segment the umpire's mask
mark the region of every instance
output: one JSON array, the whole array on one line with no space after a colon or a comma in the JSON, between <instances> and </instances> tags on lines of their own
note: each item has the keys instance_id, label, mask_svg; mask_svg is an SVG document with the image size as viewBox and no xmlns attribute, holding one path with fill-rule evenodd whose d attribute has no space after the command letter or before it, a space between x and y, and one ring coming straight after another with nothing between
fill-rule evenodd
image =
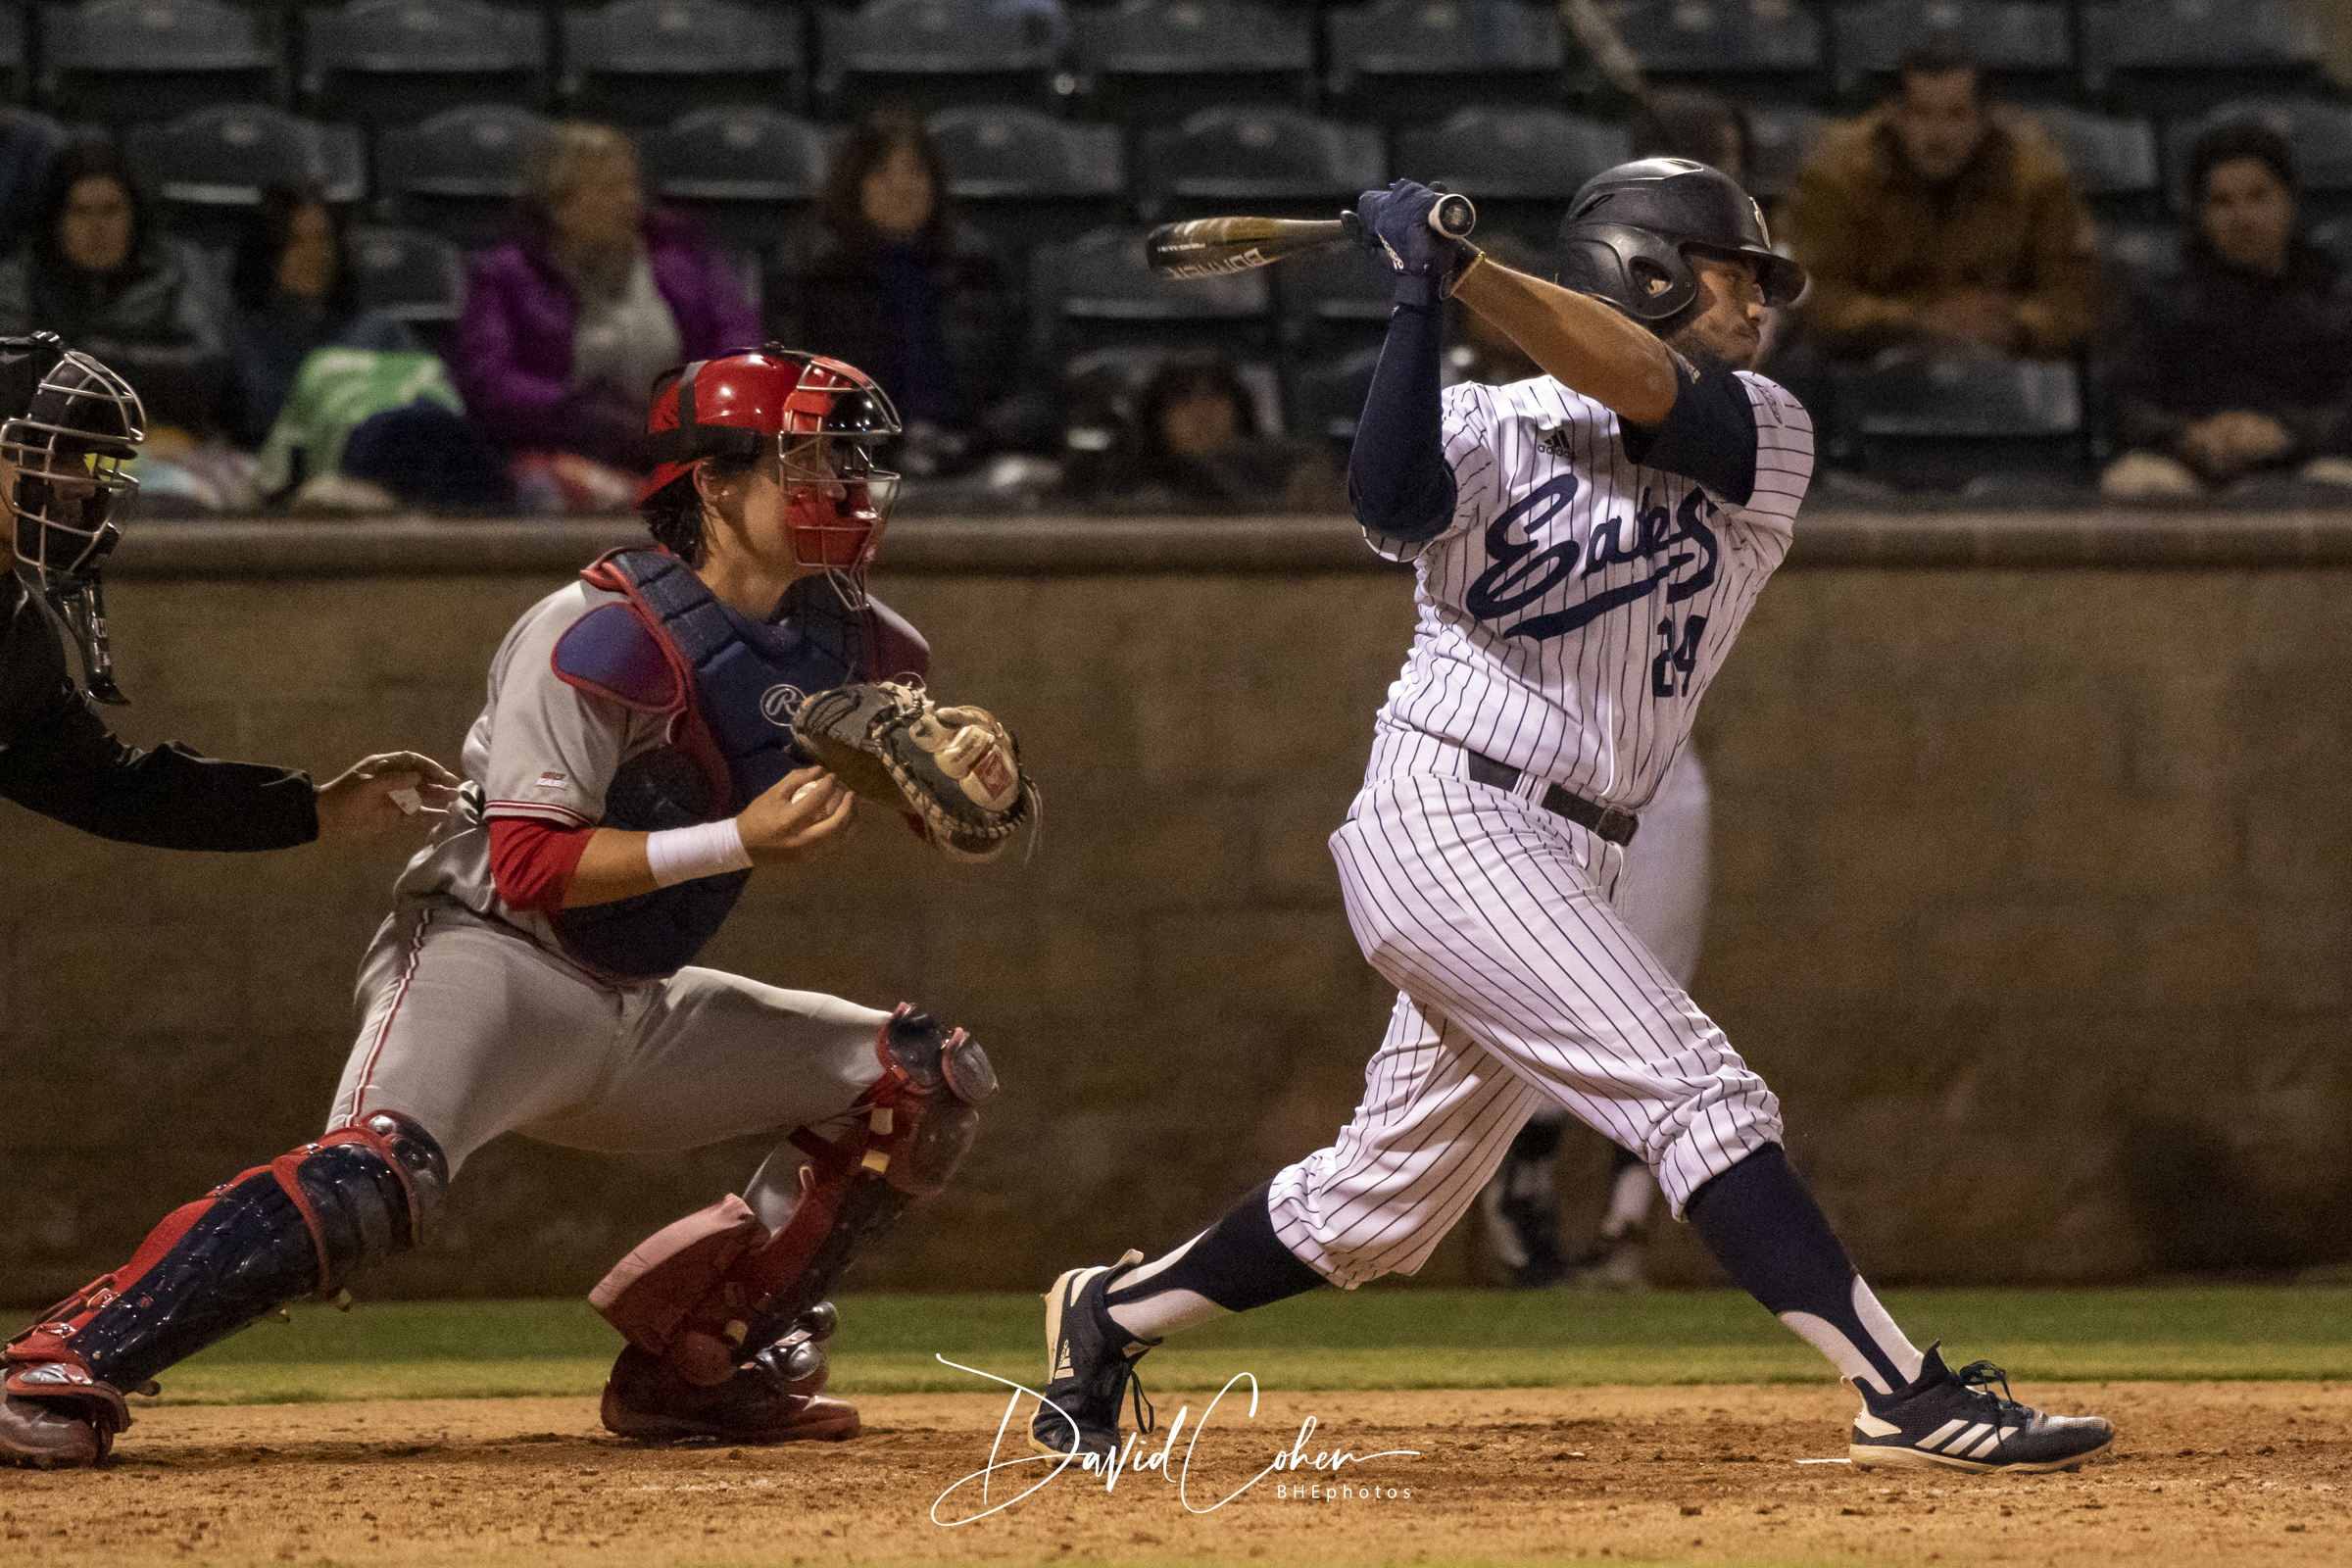
<instances>
[{"instance_id":1,"label":"umpire's mask","mask_svg":"<svg viewBox=\"0 0 2352 1568\"><path fill-rule=\"evenodd\" d=\"M144 437L144 414L137 395L121 377L88 355L67 349L53 333L0 339L0 455L16 467L10 495L16 562L67 624L79 648L88 694L98 702L126 704L112 676L100 581L102 563L121 535L112 514L137 481L122 470Z\"/></svg>"}]
</instances>

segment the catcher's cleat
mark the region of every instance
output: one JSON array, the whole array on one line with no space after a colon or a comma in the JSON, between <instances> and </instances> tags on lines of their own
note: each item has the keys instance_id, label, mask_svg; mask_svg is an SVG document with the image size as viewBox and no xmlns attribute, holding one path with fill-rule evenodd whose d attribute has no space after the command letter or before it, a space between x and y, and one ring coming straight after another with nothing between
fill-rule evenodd
<instances>
[{"instance_id":1,"label":"catcher's cleat","mask_svg":"<svg viewBox=\"0 0 2352 1568\"><path fill-rule=\"evenodd\" d=\"M0 1402L0 1455L18 1465L41 1469L89 1467L102 1463L110 1453L114 1439L131 1420L126 1401L120 1391L94 1378L76 1362L61 1360L10 1367Z\"/></svg>"},{"instance_id":2,"label":"catcher's cleat","mask_svg":"<svg viewBox=\"0 0 2352 1568\"><path fill-rule=\"evenodd\" d=\"M2006 1375L1989 1361L1971 1362L1955 1373L1946 1367L1936 1345L1926 1351L1920 1376L1907 1387L1885 1396L1864 1390L1865 1409L1855 1418L1849 1453L1855 1468L1947 1468L1973 1473L2073 1471L2107 1450L2115 1431L2105 1418L2049 1416L2010 1399Z\"/></svg>"},{"instance_id":3,"label":"catcher's cleat","mask_svg":"<svg viewBox=\"0 0 2352 1568\"><path fill-rule=\"evenodd\" d=\"M855 1406L821 1395L828 1373L822 1354L808 1328L803 1326L735 1370L727 1380L710 1388L685 1381L660 1357L632 1345L621 1351L603 1395L601 1413L604 1426L619 1436L648 1442L666 1443L703 1439L760 1445L804 1441L839 1441L858 1436L861 1424Z\"/></svg>"},{"instance_id":4,"label":"catcher's cleat","mask_svg":"<svg viewBox=\"0 0 2352 1568\"><path fill-rule=\"evenodd\" d=\"M1145 1260L1141 1252L1130 1249L1115 1265L1069 1269L1045 1296L1049 1377L1031 1432L1033 1447L1046 1454L1113 1457L1121 1446L1120 1404L1132 1386L1139 1430L1153 1431L1153 1415L1133 1363L1160 1341L1132 1336L1109 1316L1105 1296L1110 1285Z\"/></svg>"}]
</instances>

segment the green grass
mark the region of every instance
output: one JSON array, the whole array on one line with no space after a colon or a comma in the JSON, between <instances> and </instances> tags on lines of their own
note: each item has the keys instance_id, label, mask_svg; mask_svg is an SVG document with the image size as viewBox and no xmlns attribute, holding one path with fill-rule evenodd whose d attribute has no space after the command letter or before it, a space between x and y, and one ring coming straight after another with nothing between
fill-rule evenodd
<instances>
[{"instance_id":1,"label":"green grass","mask_svg":"<svg viewBox=\"0 0 2352 1568\"><path fill-rule=\"evenodd\" d=\"M1730 1292L1657 1293L1631 1297L1396 1290L1316 1293L1206 1328L1152 1354L1147 1375L1153 1390L1212 1389L1245 1369L1269 1389L1339 1390L1828 1381L1825 1363L1744 1296ZM2021 1381L2352 1378L2352 1288L2297 1286L2041 1292L1918 1291L1888 1293L1888 1307L1918 1337L1943 1339L1950 1360L1993 1357ZM269 1321L176 1368L166 1377L168 1402L278 1402L358 1398L594 1395L619 1341L582 1300L367 1304L350 1313L300 1307L287 1325ZM844 1297L841 1333L833 1343L834 1388L849 1393L989 1392L999 1387L936 1357L1034 1386L1042 1374L1041 1309L1034 1296Z\"/></svg>"}]
</instances>

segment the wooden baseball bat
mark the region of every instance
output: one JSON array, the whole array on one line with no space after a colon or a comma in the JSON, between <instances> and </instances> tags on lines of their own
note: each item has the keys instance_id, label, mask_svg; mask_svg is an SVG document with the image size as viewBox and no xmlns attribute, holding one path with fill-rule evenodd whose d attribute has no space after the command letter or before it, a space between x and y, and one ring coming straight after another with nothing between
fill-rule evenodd
<instances>
[{"instance_id":1,"label":"wooden baseball bat","mask_svg":"<svg viewBox=\"0 0 2352 1568\"><path fill-rule=\"evenodd\" d=\"M1312 220L1245 217L1200 219L1158 225L1146 238L1146 258L1152 270L1174 279L1195 279L1221 276L1263 267L1298 254L1352 241L1353 213L1337 220ZM1443 196L1428 215L1432 229L1455 239L1465 238L1475 229L1476 212L1468 197L1452 194Z\"/></svg>"}]
</instances>

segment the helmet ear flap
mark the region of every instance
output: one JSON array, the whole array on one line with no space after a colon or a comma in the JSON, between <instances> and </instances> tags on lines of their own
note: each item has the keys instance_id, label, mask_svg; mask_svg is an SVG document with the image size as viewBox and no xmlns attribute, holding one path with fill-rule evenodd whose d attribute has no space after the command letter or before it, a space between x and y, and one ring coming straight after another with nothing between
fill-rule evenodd
<instances>
[{"instance_id":1,"label":"helmet ear flap","mask_svg":"<svg viewBox=\"0 0 2352 1568\"><path fill-rule=\"evenodd\" d=\"M1687 308L1697 294L1697 274L1676 245L1664 237L1618 224L1594 224L1563 237L1563 265L1559 279L1563 287L1598 297L1647 325L1666 320Z\"/></svg>"}]
</instances>

